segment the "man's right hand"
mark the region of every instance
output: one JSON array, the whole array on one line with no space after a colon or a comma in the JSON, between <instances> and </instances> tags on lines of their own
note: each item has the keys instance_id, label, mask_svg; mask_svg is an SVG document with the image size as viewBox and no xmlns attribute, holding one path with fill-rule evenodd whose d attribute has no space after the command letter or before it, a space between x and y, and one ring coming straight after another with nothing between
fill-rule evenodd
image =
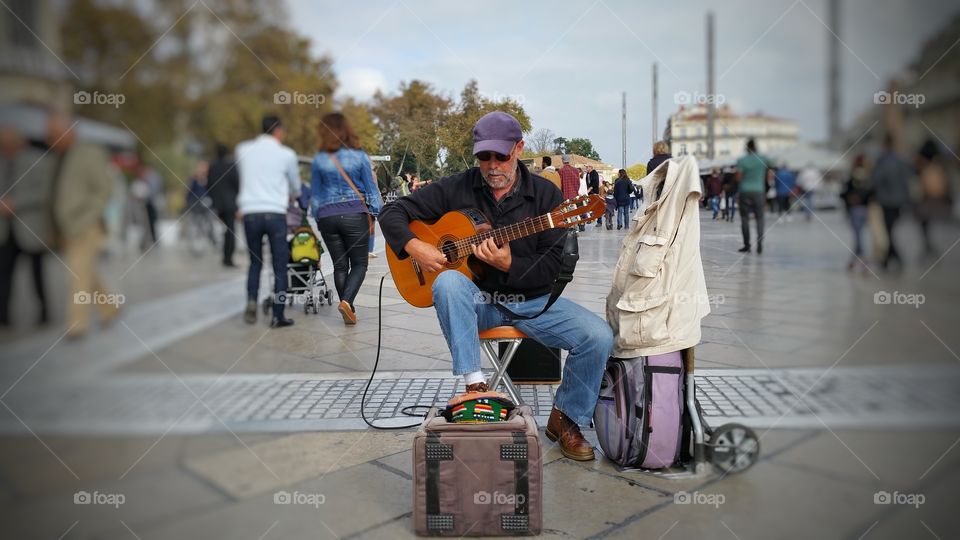
<instances>
[{"instance_id":1,"label":"man's right hand","mask_svg":"<svg viewBox=\"0 0 960 540\"><path fill-rule=\"evenodd\" d=\"M448 261L445 255L435 246L415 238L409 241L403 248L419 265L424 270L430 272L437 272L441 270Z\"/></svg>"}]
</instances>

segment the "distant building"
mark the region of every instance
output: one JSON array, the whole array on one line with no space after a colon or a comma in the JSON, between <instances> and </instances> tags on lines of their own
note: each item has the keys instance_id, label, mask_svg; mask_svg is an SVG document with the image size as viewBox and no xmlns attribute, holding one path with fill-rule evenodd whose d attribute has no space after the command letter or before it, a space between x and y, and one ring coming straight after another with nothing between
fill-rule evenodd
<instances>
[{"instance_id":1,"label":"distant building","mask_svg":"<svg viewBox=\"0 0 960 540\"><path fill-rule=\"evenodd\" d=\"M728 105L724 105L716 109L714 125L714 158L734 159L745 153L745 146L748 138L754 138L760 152L792 147L798 143L798 127L794 122L757 113L744 115L734 114ZM707 157L707 108L703 105L696 105L689 107L681 105L679 111L668 118L664 138L670 145L672 155L692 155L699 160Z\"/></svg>"},{"instance_id":2,"label":"distant building","mask_svg":"<svg viewBox=\"0 0 960 540\"><path fill-rule=\"evenodd\" d=\"M60 21L53 2L46 0L10 2L6 9L0 9L0 103L31 103L41 105L67 106L72 98L74 75L60 61L61 42L59 25Z\"/></svg>"}]
</instances>

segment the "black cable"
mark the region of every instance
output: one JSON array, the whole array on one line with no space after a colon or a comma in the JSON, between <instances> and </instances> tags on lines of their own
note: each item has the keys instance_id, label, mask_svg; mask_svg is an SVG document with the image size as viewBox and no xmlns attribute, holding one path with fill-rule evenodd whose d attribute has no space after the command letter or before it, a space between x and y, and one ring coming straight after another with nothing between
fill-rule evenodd
<instances>
[{"instance_id":1,"label":"black cable","mask_svg":"<svg viewBox=\"0 0 960 540\"><path fill-rule=\"evenodd\" d=\"M374 365L370 376L365 387L361 400L361 406L360 410L362 418L367 425L375 429L388 430L394 430L407 429L421 425L421 422L399 426L377 426L365 417L365 402L369 388L375 376L379 362L381 349L382 329L382 289L385 278L385 275L381 277L378 295L378 336L376 356ZM407 416L425 418L427 413L419 414L408 412L408 409L414 409L425 408L429 410L434 405L418 405L408 406L401 409L401 413Z\"/></svg>"}]
</instances>

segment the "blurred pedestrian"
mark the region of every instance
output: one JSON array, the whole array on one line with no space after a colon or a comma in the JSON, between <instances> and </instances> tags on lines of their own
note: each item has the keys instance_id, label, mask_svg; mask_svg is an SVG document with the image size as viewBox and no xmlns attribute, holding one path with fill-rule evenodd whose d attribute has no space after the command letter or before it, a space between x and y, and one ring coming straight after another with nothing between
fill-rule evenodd
<instances>
[{"instance_id":1,"label":"blurred pedestrian","mask_svg":"<svg viewBox=\"0 0 960 540\"><path fill-rule=\"evenodd\" d=\"M230 156L228 147L218 142L215 146L215 156L208 168L208 179L207 188L214 211L225 227L223 240L222 263L223 267L236 267L233 259L236 243L236 223L238 215L237 199L240 186L240 180L235 161Z\"/></svg>"},{"instance_id":2,"label":"blurred pedestrian","mask_svg":"<svg viewBox=\"0 0 960 540\"><path fill-rule=\"evenodd\" d=\"M604 199L605 205L606 229L611 230L613 226L613 221L615 217L617 205L614 193L613 187L609 182L603 181L601 184L601 195Z\"/></svg>"},{"instance_id":3,"label":"blurred pedestrian","mask_svg":"<svg viewBox=\"0 0 960 540\"><path fill-rule=\"evenodd\" d=\"M725 220L729 222L733 222L736 208L738 192L738 186L734 169L728 167L723 174L723 181L722 186L724 201L723 215Z\"/></svg>"},{"instance_id":4,"label":"blurred pedestrian","mask_svg":"<svg viewBox=\"0 0 960 540\"><path fill-rule=\"evenodd\" d=\"M911 166L896 153L892 137L888 133L884 138L884 145L882 153L876 163L871 176L871 181L876 199L882 208L884 225L887 235L887 251L881 262L883 270L889 270L891 262L896 261L898 266L902 268L902 259L896 246L894 230L903 208L909 204L909 182L913 172Z\"/></svg>"},{"instance_id":5,"label":"blurred pedestrian","mask_svg":"<svg viewBox=\"0 0 960 540\"><path fill-rule=\"evenodd\" d=\"M284 313L286 302L286 265L289 259L289 247L286 237L286 215L289 204L302 192L296 153L290 148L282 144L286 132L278 117L267 115L262 120L262 134L255 138L238 144L236 150L239 183L238 206L242 217L250 261L247 283L247 301L244 318L248 324L256 323L260 276L262 268L262 249L263 237L267 238L270 248L274 277L273 315L269 326L276 328L294 325L294 320L285 318Z\"/></svg>"},{"instance_id":6,"label":"blurred pedestrian","mask_svg":"<svg viewBox=\"0 0 960 540\"><path fill-rule=\"evenodd\" d=\"M819 170L815 167L813 163L808 163L799 174L797 178L797 187L799 191L802 203L805 219L808 223L812 220L814 200L814 194L821 184L822 176Z\"/></svg>"},{"instance_id":7,"label":"blurred pedestrian","mask_svg":"<svg viewBox=\"0 0 960 540\"><path fill-rule=\"evenodd\" d=\"M580 181L580 176L577 170L570 163L570 156L567 154L563 154L561 159L563 164L559 172L561 180L562 193L565 200L570 200L575 198L579 195ZM578 226L578 231L583 231L586 229L581 222Z\"/></svg>"},{"instance_id":8,"label":"blurred pedestrian","mask_svg":"<svg viewBox=\"0 0 960 540\"><path fill-rule=\"evenodd\" d=\"M930 229L931 223L949 219L952 212L952 198L950 190L950 183L942 155L938 146L933 140L927 139L919 149L916 159L916 164L919 186L919 198L915 212L921 228L925 257L934 258L938 256L938 252L933 243Z\"/></svg>"},{"instance_id":9,"label":"blurred pedestrian","mask_svg":"<svg viewBox=\"0 0 960 540\"><path fill-rule=\"evenodd\" d=\"M587 194L594 195L592 194L600 195L600 177L598 171L595 170L593 166L588 164L586 167L585 179L587 187ZM596 222L596 227L602 226L602 215Z\"/></svg>"},{"instance_id":10,"label":"blurred pedestrian","mask_svg":"<svg viewBox=\"0 0 960 540\"><path fill-rule=\"evenodd\" d=\"M0 131L0 328L11 325L9 308L16 263L20 255L25 255L30 261L34 293L39 305L39 324L46 324L49 320L49 311L44 280L44 254L52 240L51 209L50 205L52 181L51 159L44 159L42 152L28 145L18 130L10 126L1 126Z\"/></svg>"},{"instance_id":11,"label":"blurred pedestrian","mask_svg":"<svg viewBox=\"0 0 960 540\"><path fill-rule=\"evenodd\" d=\"M161 176L154 167L143 163L139 172L139 177L145 187L145 191L143 201L146 211L147 224L149 235L149 245L156 244L159 238L157 232L157 223L159 212L163 199L163 181Z\"/></svg>"},{"instance_id":12,"label":"blurred pedestrian","mask_svg":"<svg viewBox=\"0 0 960 540\"><path fill-rule=\"evenodd\" d=\"M107 326L117 317L120 307L119 296L108 293L98 269L98 256L104 244L105 233L103 221L104 210L110 199L113 183L108 169L109 164L106 152L98 146L77 141L74 122L63 113L52 113L47 119L47 136L56 173L53 180L54 232L63 248L64 262L71 275L67 314L67 338L80 338L88 332L91 305L96 307L102 326Z\"/></svg>"},{"instance_id":13,"label":"blurred pedestrian","mask_svg":"<svg viewBox=\"0 0 960 540\"><path fill-rule=\"evenodd\" d=\"M861 154L855 157L849 178L841 195L847 211L847 216L853 233L854 241L853 255L848 263L847 270L854 271L858 266L862 266L865 273L869 271L864 259L863 229L867 221L868 207L873 196L868 164L865 155Z\"/></svg>"},{"instance_id":14,"label":"blurred pedestrian","mask_svg":"<svg viewBox=\"0 0 960 540\"><path fill-rule=\"evenodd\" d=\"M766 158L757 153L755 140L751 138L746 145L747 153L737 161L736 166L737 171L736 175L738 186L743 247L737 251L748 254L751 250L750 231L749 223L751 212L756 217L757 231L757 254L762 254L764 235L764 196L766 189L769 166Z\"/></svg>"},{"instance_id":15,"label":"blurred pedestrian","mask_svg":"<svg viewBox=\"0 0 960 540\"><path fill-rule=\"evenodd\" d=\"M666 142L661 140L654 143L652 150L653 156L647 163L647 175L651 174L660 164L672 158L670 153L669 146Z\"/></svg>"},{"instance_id":16,"label":"blurred pedestrian","mask_svg":"<svg viewBox=\"0 0 960 540\"><path fill-rule=\"evenodd\" d=\"M552 164L552 158L549 156L543 156L541 161L542 169L538 174L555 184L558 189L562 189L562 185L560 176L557 170Z\"/></svg>"},{"instance_id":17,"label":"blurred pedestrian","mask_svg":"<svg viewBox=\"0 0 960 540\"><path fill-rule=\"evenodd\" d=\"M777 170L774 177L777 199L777 212L780 217L786 216L787 221L791 220L790 214L791 196L796 188L796 173L783 164Z\"/></svg>"},{"instance_id":18,"label":"blurred pedestrian","mask_svg":"<svg viewBox=\"0 0 960 540\"><path fill-rule=\"evenodd\" d=\"M629 228L630 196L634 189L632 182L624 169L620 169L613 188L617 212L617 231L625 228Z\"/></svg>"},{"instance_id":19,"label":"blurred pedestrian","mask_svg":"<svg viewBox=\"0 0 960 540\"><path fill-rule=\"evenodd\" d=\"M330 113L322 116L319 127L320 149L314 159L311 172L312 208L320 232L333 260L335 285L340 301L338 308L345 324L356 325L357 317L354 302L367 272L369 239L373 232L373 220L379 213L383 204L373 177L370 159L360 146L359 139L346 117L340 113Z\"/></svg>"},{"instance_id":20,"label":"blurred pedestrian","mask_svg":"<svg viewBox=\"0 0 960 540\"><path fill-rule=\"evenodd\" d=\"M718 168L713 168L706 182L706 197L709 207L712 211L712 219L717 221L720 211L720 199L722 192L722 176Z\"/></svg>"},{"instance_id":21,"label":"blurred pedestrian","mask_svg":"<svg viewBox=\"0 0 960 540\"><path fill-rule=\"evenodd\" d=\"M204 200L208 195L207 185L208 183L208 163L203 160L199 160L196 165L194 173L188 178L188 186L186 198L186 211L191 211L191 207L195 210L204 210L203 206Z\"/></svg>"}]
</instances>

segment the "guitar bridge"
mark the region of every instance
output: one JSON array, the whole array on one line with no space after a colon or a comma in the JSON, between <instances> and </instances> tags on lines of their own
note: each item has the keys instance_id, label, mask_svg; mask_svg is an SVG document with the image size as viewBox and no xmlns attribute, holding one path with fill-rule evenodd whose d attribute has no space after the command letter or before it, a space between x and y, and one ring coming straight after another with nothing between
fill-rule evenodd
<instances>
[{"instance_id":1,"label":"guitar bridge","mask_svg":"<svg viewBox=\"0 0 960 540\"><path fill-rule=\"evenodd\" d=\"M416 260L412 260L412 264L418 280L420 287L426 284L425 277L424 279L423 273L419 266L418 262Z\"/></svg>"}]
</instances>

